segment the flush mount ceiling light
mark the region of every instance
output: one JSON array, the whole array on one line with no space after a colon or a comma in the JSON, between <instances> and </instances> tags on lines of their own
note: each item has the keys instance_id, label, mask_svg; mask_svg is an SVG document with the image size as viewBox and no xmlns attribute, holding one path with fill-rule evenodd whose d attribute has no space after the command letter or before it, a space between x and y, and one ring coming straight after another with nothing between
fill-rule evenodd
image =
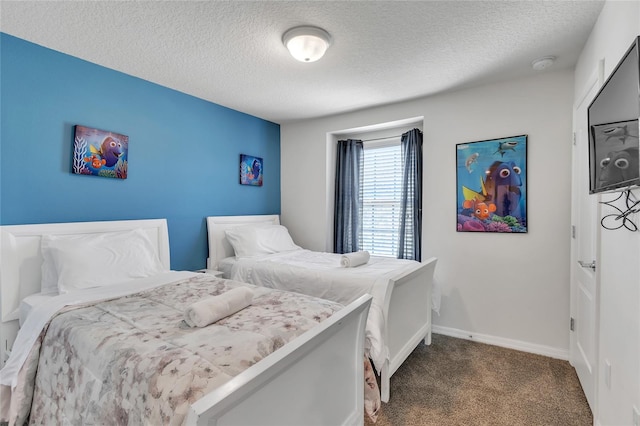
<instances>
[{"instance_id":1,"label":"flush mount ceiling light","mask_svg":"<svg viewBox=\"0 0 640 426\"><path fill-rule=\"evenodd\" d=\"M534 70L540 71L545 69L551 66L555 61L556 57L552 56L546 56L548 57L543 57L532 61L531 65Z\"/></svg>"},{"instance_id":2,"label":"flush mount ceiling light","mask_svg":"<svg viewBox=\"0 0 640 426\"><path fill-rule=\"evenodd\" d=\"M283 43L294 58L302 62L312 62L316 61L322 57L331 43L331 37L329 33L321 28L310 26L302 26L293 28L285 32L282 38Z\"/></svg>"}]
</instances>

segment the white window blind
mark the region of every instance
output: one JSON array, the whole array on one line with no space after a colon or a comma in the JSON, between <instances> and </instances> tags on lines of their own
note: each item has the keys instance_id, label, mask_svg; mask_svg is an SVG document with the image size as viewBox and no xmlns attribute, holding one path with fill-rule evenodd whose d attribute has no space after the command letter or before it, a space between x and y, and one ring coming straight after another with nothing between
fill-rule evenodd
<instances>
[{"instance_id":1,"label":"white window blind","mask_svg":"<svg viewBox=\"0 0 640 426\"><path fill-rule=\"evenodd\" d=\"M379 256L398 257L398 242L400 219L401 185L403 169L400 143L399 138L391 144L364 146L364 154L363 181L361 186L363 193L363 215L361 248Z\"/></svg>"}]
</instances>

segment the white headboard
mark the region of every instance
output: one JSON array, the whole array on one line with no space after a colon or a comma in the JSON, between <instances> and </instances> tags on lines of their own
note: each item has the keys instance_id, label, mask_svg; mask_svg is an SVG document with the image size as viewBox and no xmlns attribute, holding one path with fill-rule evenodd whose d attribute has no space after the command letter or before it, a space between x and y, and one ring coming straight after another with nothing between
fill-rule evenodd
<instances>
[{"instance_id":1,"label":"white headboard","mask_svg":"<svg viewBox=\"0 0 640 426\"><path fill-rule=\"evenodd\" d=\"M167 224L166 219L140 220L38 224L0 226L0 320L2 324L1 349L3 353L8 342L13 342L18 328L18 312L20 301L26 296L40 292L41 282L41 266L43 261L40 249L42 235L63 235L105 233L139 229L144 229L149 236L163 266L168 270L170 269L170 256ZM4 359L0 359L0 364Z\"/></svg>"},{"instance_id":2,"label":"white headboard","mask_svg":"<svg viewBox=\"0 0 640 426\"><path fill-rule=\"evenodd\" d=\"M226 238L225 230L237 226L263 224L268 223L278 225L280 224L278 215L254 215L250 216L213 216L207 217L207 226L208 236L209 256L207 260L207 267L210 269L216 269L220 260L229 257L234 256L234 250Z\"/></svg>"}]
</instances>

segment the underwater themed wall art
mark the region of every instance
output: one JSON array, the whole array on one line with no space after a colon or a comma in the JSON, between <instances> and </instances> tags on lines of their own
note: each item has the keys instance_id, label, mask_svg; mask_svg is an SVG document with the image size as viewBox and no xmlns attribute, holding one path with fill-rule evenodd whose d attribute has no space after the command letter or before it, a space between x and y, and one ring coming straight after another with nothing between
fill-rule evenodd
<instances>
[{"instance_id":1,"label":"underwater themed wall art","mask_svg":"<svg viewBox=\"0 0 640 426\"><path fill-rule=\"evenodd\" d=\"M262 158L241 154L240 157L240 184L247 185L262 186L263 182L263 162Z\"/></svg>"},{"instance_id":2,"label":"underwater themed wall art","mask_svg":"<svg viewBox=\"0 0 640 426\"><path fill-rule=\"evenodd\" d=\"M128 136L108 131L77 125L75 127L75 133L72 169L75 174L93 175L107 177L122 179L126 179L127 175L128 161L127 157L128 151Z\"/></svg>"},{"instance_id":3,"label":"underwater themed wall art","mask_svg":"<svg viewBox=\"0 0 640 426\"><path fill-rule=\"evenodd\" d=\"M512 137L465 143L456 145L457 225L457 232L527 233L527 134Z\"/></svg>"}]
</instances>

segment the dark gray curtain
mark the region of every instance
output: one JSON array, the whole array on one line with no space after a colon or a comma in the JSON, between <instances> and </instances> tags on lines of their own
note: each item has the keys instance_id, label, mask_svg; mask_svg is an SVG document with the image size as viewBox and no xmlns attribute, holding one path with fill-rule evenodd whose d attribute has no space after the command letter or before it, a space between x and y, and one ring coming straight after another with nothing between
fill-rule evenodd
<instances>
[{"instance_id":1,"label":"dark gray curtain","mask_svg":"<svg viewBox=\"0 0 640 426\"><path fill-rule=\"evenodd\" d=\"M401 142L404 170L403 169L402 191L398 259L404 259L421 260L422 198L422 132L418 129L413 129L401 135Z\"/></svg>"},{"instance_id":2,"label":"dark gray curtain","mask_svg":"<svg viewBox=\"0 0 640 426\"><path fill-rule=\"evenodd\" d=\"M339 254L359 251L359 239L361 231L362 215L362 196L361 185L363 173L363 163L364 153L362 140L349 139L338 141L337 152L335 191L334 236L334 252Z\"/></svg>"}]
</instances>

